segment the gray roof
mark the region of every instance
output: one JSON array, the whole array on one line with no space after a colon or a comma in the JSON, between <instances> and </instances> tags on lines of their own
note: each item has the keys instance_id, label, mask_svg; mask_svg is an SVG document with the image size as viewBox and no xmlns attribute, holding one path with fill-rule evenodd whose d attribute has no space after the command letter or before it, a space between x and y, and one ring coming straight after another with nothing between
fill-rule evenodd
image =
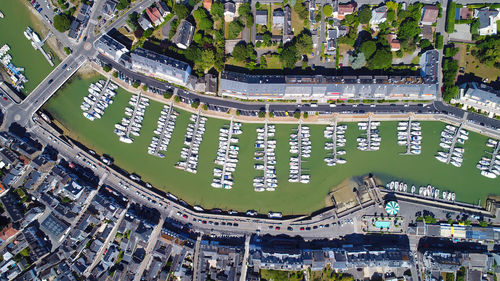
<instances>
[{"instance_id":1,"label":"gray roof","mask_svg":"<svg viewBox=\"0 0 500 281\"><path fill-rule=\"evenodd\" d=\"M307 98L350 99L434 99L437 91L437 84L425 84L420 77L403 77L397 76L393 77L381 76L306 76L259 75L251 75L229 72L223 72L221 75L219 93L226 96L232 96L251 99L266 98L280 99Z\"/></svg>"},{"instance_id":2,"label":"gray roof","mask_svg":"<svg viewBox=\"0 0 500 281\"><path fill-rule=\"evenodd\" d=\"M224 2L224 12L234 13L236 12L236 8L235 3L230 2L226 2L225 4Z\"/></svg>"},{"instance_id":3,"label":"gray roof","mask_svg":"<svg viewBox=\"0 0 500 281\"><path fill-rule=\"evenodd\" d=\"M190 22L186 20L182 20L173 39L173 42L177 44L178 47L186 49L190 44L194 33L194 27Z\"/></svg>"},{"instance_id":4,"label":"gray roof","mask_svg":"<svg viewBox=\"0 0 500 281\"><path fill-rule=\"evenodd\" d=\"M153 76L182 85L186 84L191 73L191 67L187 63L141 48L136 48L131 54L132 69Z\"/></svg>"},{"instance_id":5,"label":"gray roof","mask_svg":"<svg viewBox=\"0 0 500 281\"><path fill-rule=\"evenodd\" d=\"M273 20L273 25L278 26L279 26L283 27L284 25L285 18L285 14L283 10L281 9L277 9L273 11L273 15L272 22Z\"/></svg>"},{"instance_id":6,"label":"gray roof","mask_svg":"<svg viewBox=\"0 0 500 281\"><path fill-rule=\"evenodd\" d=\"M99 39L94 42L94 47L101 53L117 62L119 61L122 55L128 52L128 49L122 44L111 37L105 34L99 38Z\"/></svg>"},{"instance_id":7,"label":"gray roof","mask_svg":"<svg viewBox=\"0 0 500 281\"><path fill-rule=\"evenodd\" d=\"M258 24L263 25L267 25L267 17L268 13L267 10L257 10L256 13L256 18L255 23Z\"/></svg>"},{"instance_id":8,"label":"gray roof","mask_svg":"<svg viewBox=\"0 0 500 281\"><path fill-rule=\"evenodd\" d=\"M69 225L63 221L58 219L51 213L41 224L39 228L43 231L50 237L54 240L57 241L64 232L68 229Z\"/></svg>"},{"instance_id":9,"label":"gray roof","mask_svg":"<svg viewBox=\"0 0 500 281\"><path fill-rule=\"evenodd\" d=\"M479 18L480 24L479 29L482 29L487 27L491 25L490 17L495 17L498 15L498 11L496 10L489 10L489 7L486 7L475 11L477 12L476 13L476 17Z\"/></svg>"},{"instance_id":10,"label":"gray roof","mask_svg":"<svg viewBox=\"0 0 500 281\"><path fill-rule=\"evenodd\" d=\"M145 13L141 15L138 20L138 24L140 25L143 30L146 30L153 27L151 23L147 18Z\"/></svg>"}]
</instances>

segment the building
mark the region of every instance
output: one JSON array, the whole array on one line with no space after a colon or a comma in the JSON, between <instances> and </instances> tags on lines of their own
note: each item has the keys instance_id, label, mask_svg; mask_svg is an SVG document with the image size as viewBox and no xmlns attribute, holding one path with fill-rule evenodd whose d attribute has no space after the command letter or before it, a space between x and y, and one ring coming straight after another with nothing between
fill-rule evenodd
<instances>
[{"instance_id":1,"label":"building","mask_svg":"<svg viewBox=\"0 0 500 281\"><path fill-rule=\"evenodd\" d=\"M287 4L284 8L284 17L283 36L283 43L285 43L293 39L294 34L293 33L291 21L292 19L291 11L291 7L288 5Z\"/></svg>"},{"instance_id":2,"label":"building","mask_svg":"<svg viewBox=\"0 0 500 281\"><path fill-rule=\"evenodd\" d=\"M213 75L209 74L207 74L202 77L198 78L198 79L195 85L195 91L206 93L204 94L216 95L217 91L217 77Z\"/></svg>"},{"instance_id":3,"label":"building","mask_svg":"<svg viewBox=\"0 0 500 281\"><path fill-rule=\"evenodd\" d=\"M336 45L336 41L338 37L338 30L339 29L335 28L327 31L326 46L326 53L331 55L335 55Z\"/></svg>"},{"instance_id":4,"label":"building","mask_svg":"<svg viewBox=\"0 0 500 281\"><path fill-rule=\"evenodd\" d=\"M236 9L235 3L231 2L225 2L224 5L224 17L226 22L230 22L233 21L234 17L235 17Z\"/></svg>"},{"instance_id":5,"label":"building","mask_svg":"<svg viewBox=\"0 0 500 281\"><path fill-rule=\"evenodd\" d=\"M437 22L437 20L439 13L439 8L435 6L431 5L425 5L423 8L421 21L420 22L421 25L431 25Z\"/></svg>"},{"instance_id":6,"label":"building","mask_svg":"<svg viewBox=\"0 0 500 281\"><path fill-rule=\"evenodd\" d=\"M285 20L285 14L283 10L281 9L277 9L273 11L272 23L274 28L279 29L283 29Z\"/></svg>"},{"instance_id":7,"label":"building","mask_svg":"<svg viewBox=\"0 0 500 281\"><path fill-rule=\"evenodd\" d=\"M153 28L153 26L150 21L146 18L146 14L142 14L137 20L140 27L144 30L146 30L150 28Z\"/></svg>"},{"instance_id":8,"label":"building","mask_svg":"<svg viewBox=\"0 0 500 281\"><path fill-rule=\"evenodd\" d=\"M434 38L434 34L433 27L430 25L425 25L421 26L421 32L422 38L427 39L432 42Z\"/></svg>"},{"instance_id":9,"label":"building","mask_svg":"<svg viewBox=\"0 0 500 281\"><path fill-rule=\"evenodd\" d=\"M387 39L391 48L391 51L396 51L400 50L401 47L400 42L397 38L396 40L396 35L392 34L388 34L390 35L387 35Z\"/></svg>"},{"instance_id":10,"label":"building","mask_svg":"<svg viewBox=\"0 0 500 281\"><path fill-rule=\"evenodd\" d=\"M69 198L74 201L79 199L83 193L85 189L84 186L83 186L76 181L71 181L71 182L64 186L62 190L63 195Z\"/></svg>"},{"instance_id":11,"label":"building","mask_svg":"<svg viewBox=\"0 0 500 281\"><path fill-rule=\"evenodd\" d=\"M479 19L480 24L479 29L479 35L483 36L490 35L496 35L497 33L497 21L500 20L500 16L498 10L490 10L488 6L484 8L475 10L474 15L474 17Z\"/></svg>"},{"instance_id":12,"label":"building","mask_svg":"<svg viewBox=\"0 0 500 281\"><path fill-rule=\"evenodd\" d=\"M457 103L463 104L464 109L471 108L484 112L489 114L489 117L500 116L500 92L492 90L492 88L482 84L480 86L476 83L469 83L471 84L461 86L459 98L454 100Z\"/></svg>"},{"instance_id":13,"label":"building","mask_svg":"<svg viewBox=\"0 0 500 281\"><path fill-rule=\"evenodd\" d=\"M387 16L387 8L386 6L382 6L372 10L372 16L370 20L370 24L373 25L377 25L381 23L386 21L387 19L386 14Z\"/></svg>"},{"instance_id":14,"label":"building","mask_svg":"<svg viewBox=\"0 0 500 281\"><path fill-rule=\"evenodd\" d=\"M111 19L115 14L117 2L113 0L107 0L104 5L103 8L103 16L109 18L107 19Z\"/></svg>"},{"instance_id":15,"label":"building","mask_svg":"<svg viewBox=\"0 0 500 281\"><path fill-rule=\"evenodd\" d=\"M163 19L160 13L156 7L150 8L152 7L148 7L145 11L151 22L156 26L160 25L163 21Z\"/></svg>"},{"instance_id":16,"label":"building","mask_svg":"<svg viewBox=\"0 0 500 281\"><path fill-rule=\"evenodd\" d=\"M435 100L437 91L436 77L428 76L424 77L416 76L405 77L397 76L392 77L386 76L326 76L318 75L314 76L252 75L224 71L221 75L219 86L219 96L232 97L249 100L262 99L285 100L307 100L314 99L324 103L330 100L368 99L381 100L387 99L394 100Z\"/></svg>"},{"instance_id":17,"label":"building","mask_svg":"<svg viewBox=\"0 0 500 281\"><path fill-rule=\"evenodd\" d=\"M158 1L156 4L156 6L159 12L163 18L167 17L170 13L170 11L168 7L164 1Z\"/></svg>"},{"instance_id":18,"label":"building","mask_svg":"<svg viewBox=\"0 0 500 281\"><path fill-rule=\"evenodd\" d=\"M69 37L73 39L77 40L79 35L81 22L77 19L75 19L71 22L68 34Z\"/></svg>"},{"instance_id":19,"label":"building","mask_svg":"<svg viewBox=\"0 0 500 281\"><path fill-rule=\"evenodd\" d=\"M335 17L340 20L344 19L346 15L353 14L356 9L356 4L351 2L352 3L343 4L339 4L338 6L338 10L335 16L335 13L334 16Z\"/></svg>"},{"instance_id":20,"label":"building","mask_svg":"<svg viewBox=\"0 0 500 281\"><path fill-rule=\"evenodd\" d=\"M116 62L119 62L121 58L124 54L128 53L129 50L122 44L106 34L103 34L99 39L94 42L94 47L103 55L111 59Z\"/></svg>"},{"instance_id":21,"label":"building","mask_svg":"<svg viewBox=\"0 0 500 281\"><path fill-rule=\"evenodd\" d=\"M56 218L51 212L42 222L40 225L40 229L48 236L54 241L58 241L61 237L64 232L69 228L69 225L65 222Z\"/></svg>"},{"instance_id":22,"label":"building","mask_svg":"<svg viewBox=\"0 0 500 281\"><path fill-rule=\"evenodd\" d=\"M189 77L191 73L191 67L187 63L140 48L138 48L131 53L130 61L132 70L173 83L183 86L187 85Z\"/></svg>"},{"instance_id":23,"label":"building","mask_svg":"<svg viewBox=\"0 0 500 281\"><path fill-rule=\"evenodd\" d=\"M210 11L213 1L211 0L203 0L203 7L208 11Z\"/></svg>"},{"instance_id":24,"label":"building","mask_svg":"<svg viewBox=\"0 0 500 281\"><path fill-rule=\"evenodd\" d=\"M186 20L182 20L172 41L180 48L183 49L187 49L191 43L194 33L195 28L190 22Z\"/></svg>"},{"instance_id":25,"label":"building","mask_svg":"<svg viewBox=\"0 0 500 281\"><path fill-rule=\"evenodd\" d=\"M255 23L261 25L267 25L268 14L267 10L257 10L256 13L256 18Z\"/></svg>"},{"instance_id":26,"label":"building","mask_svg":"<svg viewBox=\"0 0 500 281\"><path fill-rule=\"evenodd\" d=\"M464 20L471 19L473 15L473 11L466 7L459 7L461 8L456 8L456 20Z\"/></svg>"}]
</instances>

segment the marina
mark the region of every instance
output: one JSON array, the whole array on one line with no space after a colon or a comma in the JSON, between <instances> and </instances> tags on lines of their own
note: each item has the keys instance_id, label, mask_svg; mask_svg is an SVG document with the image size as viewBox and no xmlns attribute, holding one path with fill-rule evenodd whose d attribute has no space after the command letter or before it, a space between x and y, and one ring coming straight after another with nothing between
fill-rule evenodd
<instances>
[{"instance_id":1,"label":"marina","mask_svg":"<svg viewBox=\"0 0 500 281\"><path fill-rule=\"evenodd\" d=\"M330 167L325 165L324 158L332 155L324 149L324 144L331 141L323 136L327 125L306 124L310 128L311 154L306 164L311 176L311 182L307 185L288 182L289 174L290 145L286 142L278 142L274 151L276 176L279 187L273 192L258 193L254 191L253 182L256 177L262 177L263 170L255 170L255 146L258 128L263 128L264 124L242 123L239 138L238 165L232 174L234 183L231 190L211 187L219 142L220 129L229 124L230 120L207 118L205 134L199 150L199 168L196 174L173 168L179 159L178 154L184 146L184 138L192 113L176 108L179 113L165 159L148 155L145 151L150 144L164 105L152 100L144 119L140 137L136 137L131 145L122 143L110 133L122 118L124 109L128 104L131 94L119 88L113 104L99 121L90 122L81 114L74 114L78 109L84 96L88 94L88 85L103 78L99 76L93 79L73 79L47 104L46 109L63 125L67 134L97 152L105 151L114 158L114 162L127 171L136 173L156 187L170 192L187 201L208 207L253 209L266 213L270 210L291 214L310 212L324 207L325 198L332 187L339 184L348 177L365 175L373 172L384 184L393 180L411 183L417 187L430 185L456 193L457 200L477 204L479 199L483 202L487 195L498 193L498 178L492 179L482 176L475 167L484 154L487 138L471 131L464 147L467 151L467 156L459 169L451 165L443 165L433 157L440 146L440 133L446 124L438 121L419 121L425 140L421 154L414 157L402 156L395 136L399 121L381 121L378 127L380 137L384 139L378 151L369 152L358 150L356 140L359 135L357 124L339 120L338 126L347 125L345 132L346 146L337 148L345 151L349 158L346 164ZM297 124L275 124L274 139L288 139L292 130L297 128Z\"/></svg>"},{"instance_id":2,"label":"marina","mask_svg":"<svg viewBox=\"0 0 500 281\"><path fill-rule=\"evenodd\" d=\"M378 126L380 126L380 121L372 121L372 117L370 115L367 122L358 122L358 129L366 132L361 136L357 138L358 145L358 149L362 151L376 151L380 149L381 139L378 133L379 133Z\"/></svg>"},{"instance_id":3,"label":"marina","mask_svg":"<svg viewBox=\"0 0 500 281\"><path fill-rule=\"evenodd\" d=\"M290 162L290 173L288 181L291 182L298 182L306 184L310 183L310 174L304 173L304 169L302 165L304 161L304 158L310 158L311 151L312 147L310 139L310 131L308 126L304 126L300 121L298 127L290 136L289 144L290 148L289 152L291 153Z\"/></svg>"},{"instance_id":4,"label":"marina","mask_svg":"<svg viewBox=\"0 0 500 281\"><path fill-rule=\"evenodd\" d=\"M325 151L332 151L331 157L323 158L327 166L334 166L338 164L344 164L348 162L344 159L339 157L339 155L345 155L346 151L342 149L340 151L337 147L345 147L346 143L345 133L347 129L347 125L338 125L337 118L338 117L334 117L333 125L328 125L325 129L323 134L326 139L331 140L331 142L325 142ZM329 156L327 152L328 157Z\"/></svg>"},{"instance_id":5,"label":"marina","mask_svg":"<svg viewBox=\"0 0 500 281\"><path fill-rule=\"evenodd\" d=\"M442 192L437 188L431 185L417 187L413 184L410 188L405 182L391 181L386 184L386 189L396 192L399 192L409 194L413 196L440 201L455 201L456 197L455 193L450 191L444 191Z\"/></svg>"},{"instance_id":6,"label":"marina","mask_svg":"<svg viewBox=\"0 0 500 281\"><path fill-rule=\"evenodd\" d=\"M90 84L89 89L88 87L89 94L84 98L80 108L83 112L83 116L92 122L96 119L100 119L109 105L113 103L113 99L116 94L114 91L118 88L118 86L110 82L109 78L107 81L101 80L95 83Z\"/></svg>"},{"instance_id":7,"label":"marina","mask_svg":"<svg viewBox=\"0 0 500 281\"><path fill-rule=\"evenodd\" d=\"M170 105L164 105L159 118L157 122L157 127L154 131L154 135L150 144L148 147L148 154L163 158L166 156L159 151L165 152L167 151L175 126L176 119L179 113L173 109L173 102L171 102Z\"/></svg>"},{"instance_id":8,"label":"marina","mask_svg":"<svg viewBox=\"0 0 500 281\"><path fill-rule=\"evenodd\" d=\"M461 167L463 162L463 156L465 149L460 145L464 145L466 140L468 139L468 131L462 129L463 122L457 127L447 124L441 133L441 141L439 145L442 149L446 149L448 151L438 151L438 153L435 157L437 160L446 164L451 164L456 167Z\"/></svg>"},{"instance_id":9,"label":"marina","mask_svg":"<svg viewBox=\"0 0 500 281\"><path fill-rule=\"evenodd\" d=\"M214 162L218 166L214 168L213 173L214 177L211 184L212 187L217 188L231 189L234 183L233 178L233 172L235 172L238 161L239 146L236 145L240 140L235 136L242 135L241 123L235 122L233 117L228 127L224 125L219 131L219 146L217 152L217 157Z\"/></svg>"},{"instance_id":10,"label":"marina","mask_svg":"<svg viewBox=\"0 0 500 281\"><path fill-rule=\"evenodd\" d=\"M412 122L412 116L410 115L408 122L398 122L397 133L398 145L406 147L406 152L403 154L410 155L421 155L421 148L422 138L421 127L420 122Z\"/></svg>"},{"instance_id":11,"label":"marina","mask_svg":"<svg viewBox=\"0 0 500 281\"><path fill-rule=\"evenodd\" d=\"M10 81L14 88L20 91L24 88L24 84L28 82L27 78L23 74L25 68L20 67L16 67L12 62L12 56L8 52L12 49L10 49L9 45L5 44L0 48L0 61L10 76L11 81Z\"/></svg>"},{"instance_id":12,"label":"marina","mask_svg":"<svg viewBox=\"0 0 500 281\"><path fill-rule=\"evenodd\" d=\"M259 127L256 129L257 133L257 138L255 146L254 160L258 161L254 165L254 170L263 170L263 176L255 177L253 181L254 190L258 192L267 191L275 191L278 185L278 182L276 172L276 155L275 151L276 147L276 139L274 139L277 126L268 124L267 119L263 127Z\"/></svg>"},{"instance_id":13,"label":"marina","mask_svg":"<svg viewBox=\"0 0 500 281\"><path fill-rule=\"evenodd\" d=\"M119 138L120 142L130 144L135 140L131 135L135 137L139 137L146 108L149 106L149 98L141 96L141 93L138 94L133 94L129 102L130 107L125 107L125 115L128 117L123 117L120 123L115 124L115 128L114 132Z\"/></svg>"},{"instance_id":14,"label":"marina","mask_svg":"<svg viewBox=\"0 0 500 281\"><path fill-rule=\"evenodd\" d=\"M191 123L188 126L184 141L184 146L181 151L181 161L178 161L175 167L186 171L191 173L196 174L197 172L199 157L199 150L205 131L205 126L207 119L206 117L200 115L200 111L198 111L197 114L192 114L190 118Z\"/></svg>"},{"instance_id":15,"label":"marina","mask_svg":"<svg viewBox=\"0 0 500 281\"><path fill-rule=\"evenodd\" d=\"M494 179L500 175L500 141L492 139L488 139L486 145L488 147L494 148L492 152L484 151L489 154L489 157L483 156L479 162L476 167L481 171L481 175L488 178Z\"/></svg>"},{"instance_id":16,"label":"marina","mask_svg":"<svg viewBox=\"0 0 500 281\"><path fill-rule=\"evenodd\" d=\"M47 61L48 61L49 65L53 67L55 65L54 64L50 55L46 53L44 49L43 50L43 46L48 38L53 34L50 31L47 35L42 41L39 36L36 32L35 32L28 26L24 32L24 36L30 41L32 46L35 50L39 50Z\"/></svg>"}]
</instances>

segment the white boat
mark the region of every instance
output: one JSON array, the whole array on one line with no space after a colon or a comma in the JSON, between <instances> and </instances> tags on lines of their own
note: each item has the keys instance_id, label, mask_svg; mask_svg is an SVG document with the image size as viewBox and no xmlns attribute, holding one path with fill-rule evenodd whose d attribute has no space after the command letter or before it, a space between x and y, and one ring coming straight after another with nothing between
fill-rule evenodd
<instances>
[{"instance_id":1,"label":"white boat","mask_svg":"<svg viewBox=\"0 0 500 281\"><path fill-rule=\"evenodd\" d=\"M452 159L451 164L456 167L461 167L461 163L454 160L453 161Z\"/></svg>"},{"instance_id":2,"label":"white boat","mask_svg":"<svg viewBox=\"0 0 500 281\"><path fill-rule=\"evenodd\" d=\"M438 155L439 156L435 156L436 159L441 162L446 163L447 162L447 158L443 157Z\"/></svg>"},{"instance_id":3,"label":"white boat","mask_svg":"<svg viewBox=\"0 0 500 281\"><path fill-rule=\"evenodd\" d=\"M456 196L455 193L452 193L451 198L452 201L455 201Z\"/></svg>"},{"instance_id":4,"label":"white boat","mask_svg":"<svg viewBox=\"0 0 500 281\"><path fill-rule=\"evenodd\" d=\"M484 170L482 172L481 170L481 175L482 175L489 178L493 179L497 177L498 176L494 173Z\"/></svg>"},{"instance_id":5,"label":"white boat","mask_svg":"<svg viewBox=\"0 0 500 281\"><path fill-rule=\"evenodd\" d=\"M389 189L392 190L394 189L394 181L391 181L389 185Z\"/></svg>"},{"instance_id":6,"label":"white boat","mask_svg":"<svg viewBox=\"0 0 500 281\"><path fill-rule=\"evenodd\" d=\"M411 193L415 193L416 188L413 184L411 188Z\"/></svg>"},{"instance_id":7,"label":"white boat","mask_svg":"<svg viewBox=\"0 0 500 281\"><path fill-rule=\"evenodd\" d=\"M127 143L129 144L133 142L133 139L125 136L121 136L119 140L122 142Z\"/></svg>"}]
</instances>

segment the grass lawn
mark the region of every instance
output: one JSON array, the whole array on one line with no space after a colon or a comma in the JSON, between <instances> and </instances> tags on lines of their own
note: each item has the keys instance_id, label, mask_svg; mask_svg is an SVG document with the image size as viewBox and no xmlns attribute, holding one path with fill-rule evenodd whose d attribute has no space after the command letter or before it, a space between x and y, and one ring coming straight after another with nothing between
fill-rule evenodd
<instances>
[{"instance_id":1,"label":"grass lawn","mask_svg":"<svg viewBox=\"0 0 500 281\"><path fill-rule=\"evenodd\" d=\"M299 281L304 280L304 273L301 271L292 271L272 270L261 270L260 272L260 276L262 280L273 281L283 280L292 281Z\"/></svg>"},{"instance_id":2,"label":"grass lawn","mask_svg":"<svg viewBox=\"0 0 500 281\"><path fill-rule=\"evenodd\" d=\"M372 152L364 152L356 149L356 139L361 133L355 124L349 124L346 134L347 144L345 157L347 164L334 167L327 167L322 159L327 156L323 145L327 141L323 136L324 125L310 125L313 146L311 157L304 165L311 173L311 184L289 183L289 136L296 125L277 125L276 129L277 149L276 147L278 188L275 192L255 192L252 185L253 178L263 172L254 170L253 154L257 128L264 125L245 123L242 127L243 133L239 138L239 159L234 176L234 187L230 190L215 189L210 186L218 144L218 130L230 121L211 118L207 121L206 129L200 149L198 173L193 174L174 168L175 163L179 160L190 113L177 109L180 112L165 159L161 159L147 154L147 147L150 143L163 105L155 101L147 108L140 137L136 137L133 144L122 144L113 132L114 124L120 121L130 98L130 93L120 89L117 94L114 102L105 112L102 119L92 122L84 118L79 107L90 83L103 77L97 76L89 79L74 78L49 101L45 108L65 126L67 134L100 153L107 153L114 158L117 165L128 171L137 173L158 188L172 193L192 204L198 204L208 208L236 209L244 211L252 208L262 213L270 211L280 211L287 214L300 214L312 212L325 206L325 199L330 189L348 177L365 175L372 172L383 181L397 180L418 186L432 184L443 190L454 190L457 195L457 200L476 204L479 198L483 203L487 194L498 193L498 180L483 178L475 167L485 150L485 137L471 132L465 146L464 163L462 167L458 168L438 162L433 156L439 149L440 132L445 125L439 122L422 122L423 151L421 156L400 156L403 149L397 145L396 130L397 122L383 122L379 129L383 139L380 151Z\"/></svg>"},{"instance_id":3,"label":"grass lawn","mask_svg":"<svg viewBox=\"0 0 500 281\"><path fill-rule=\"evenodd\" d=\"M294 10L292 7L292 29L294 33L295 36L299 34L304 28L304 22Z\"/></svg>"},{"instance_id":4,"label":"grass lawn","mask_svg":"<svg viewBox=\"0 0 500 281\"><path fill-rule=\"evenodd\" d=\"M282 65L280 60L279 57L271 56L266 56L267 60L267 69L282 69Z\"/></svg>"},{"instance_id":5,"label":"grass lawn","mask_svg":"<svg viewBox=\"0 0 500 281\"><path fill-rule=\"evenodd\" d=\"M459 67L465 67L465 73L472 73L477 76L483 78L487 78L491 81L496 81L500 76L500 69L494 67L490 67L483 64L478 61L476 57L471 54L472 50L475 46L469 43L470 49L468 54L467 51L467 45L469 44L465 44L455 43L459 48L460 52Z\"/></svg>"}]
</instances>

